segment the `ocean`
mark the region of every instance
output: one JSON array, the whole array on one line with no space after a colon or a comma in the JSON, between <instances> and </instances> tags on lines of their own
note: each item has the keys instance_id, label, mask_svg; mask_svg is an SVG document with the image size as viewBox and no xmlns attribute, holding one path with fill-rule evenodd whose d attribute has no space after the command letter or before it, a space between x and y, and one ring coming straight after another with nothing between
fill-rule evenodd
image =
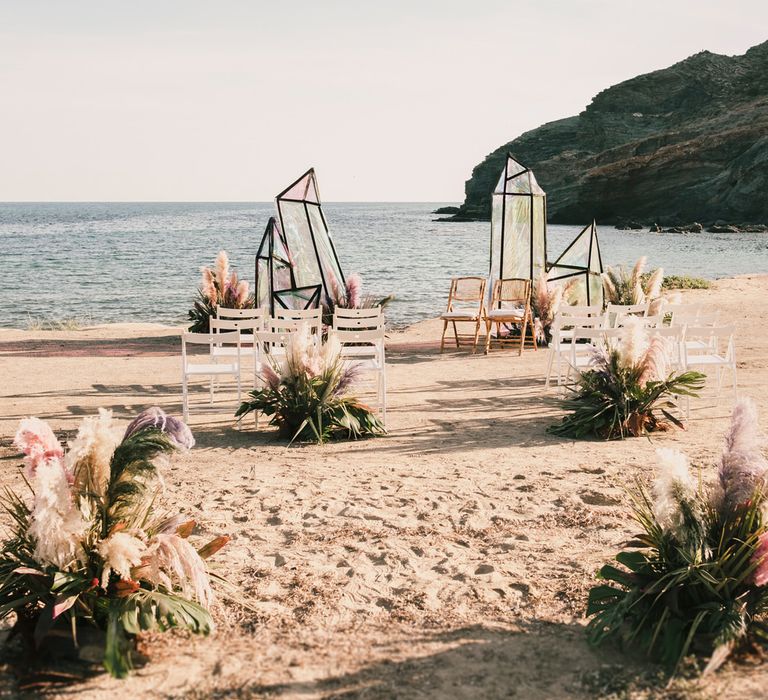
<instances>
[{"instance_id":1,"label":"ocean","mask_svg":"<svg viewBox=\"0 0 768 700\"><path fill-rule=\"evenodd\" d=\"M273 203L0 203L0 257L3 273L0 277L0 326L22 328L72 320L77 323L134 322L183 323L198 286L200 265L211 265L219 249L225 249L239 274L253 283L255 255L269 216L275 212ZM487 274L490 224L486 222L434 223L436 203L328 203L323 206L343 270L362 274L365 292L396 296L387 313L390 324L398 326L438 315L444 309L450 276ZM768 234L652 234L647 231L620 231L598 224L603 264L632 264L641 255L648 255L649 267L663 266L667 273L714 278L750 273L768 273ZM553 262L582 226L548 226L548 259Z\"/></svg>"}]
</instances>

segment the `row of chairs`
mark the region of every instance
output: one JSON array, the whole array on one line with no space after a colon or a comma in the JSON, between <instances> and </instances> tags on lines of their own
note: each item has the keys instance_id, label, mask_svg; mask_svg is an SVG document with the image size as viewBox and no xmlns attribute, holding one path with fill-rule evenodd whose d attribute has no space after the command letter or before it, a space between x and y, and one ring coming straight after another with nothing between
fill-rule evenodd
<instances>
[{"instance_id":1,"label":"row of chairs","mask_svg":"<svg viewBox=\"0 0 768 700\"><path fill-rule=\"evenodd\" d=\"M185 421L189 416L188 384L191 378L200 376L209 378L210 403L213 404L214 388L220 377L231 377L235 382L238 406L242 397L242 385L241 374L247 360L252 361L253 387L256 388L262 363L269 362L279 367L286 357L286 347L292 334L302 327L308 327L315 342L322 342L322 310L281 310L271 317L266 309L234 309L218 307L215 318L210 319L210 333L182 333L182 396ZM335 309L329 335L335 336L341 348L340 357L346 363L354 366L362 375L373 374L378 406L382 421L386 421L386 370L384 344L385 320L380 307L369 309ZM208 347L205 355L192 355L188 345ZM196 357L205 357L205 361L195 361Z\"/></svg>"},{"instance_id":2,"label":"row of chairs","mask_svg":"<svg viewBox=\"0 0 768 700\"><path fill-rule=\"evenodd\" d=\"M735 344L735 326L731 324L720 325L719 312L709 310L702 304L666 304L661 314L648 315L648 305L621 306L609 304L604 313L600 306L568 306L561 309L554 321L545 383L549 387L553 366L556 360L558 387L563 383L563 360L567 360L565 378L567 384L572 370L579 371L587 368L593 347L599 342L606 343L619 338L630 317L647 329L649 334L665 337L669 343L673 370L684 371L690 369L715 370L717 379L717 392L721 390L723 369L730 371L734 393L737 385L737 374Z\"/></svg>"},{"instance_id":3,"label":"row of chairs","mask_svg":"<svg viewBox=\"0 0 768 700\"><path fill-rule=\"evenodd\" d=\"M456 347L459 348L463 339L472 342L473 353L477 348L481 327L485 325L485 354L489 352L493 341L500 346L517 344L521 355L526 341L537 350L537 343L531 309L531 280L516 278L498 279L494 281L489 305L486 306L487 279L483 277L459 277L451 280L447 309L440 317L443 321L443 327L440 352L444 352L447 329L452 325ZM469 324L475 330L469 334L459 334L457 327L459 323ZM511 332L512 325L519 327L519 335ZM495 336L492 332L495 325Z\"/></svg>"}]
</instances>

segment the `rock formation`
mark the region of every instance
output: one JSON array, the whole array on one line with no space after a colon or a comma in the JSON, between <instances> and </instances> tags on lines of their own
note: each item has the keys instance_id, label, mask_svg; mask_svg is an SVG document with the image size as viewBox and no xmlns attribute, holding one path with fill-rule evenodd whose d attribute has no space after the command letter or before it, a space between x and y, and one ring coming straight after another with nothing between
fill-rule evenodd
<instances>
[{"instance_id":1,"label":"rock formation","mask_svg":"<svg viewBox=\"0 0 768 700\"><path fill-rule=\"evenodd\" d=\"M700 221L708 225L716 221L768 222L768 41L732 58L704 51L670 67L628 80L599 93L581 114L545 124L498 148L475 168L465 187L466 198L454 220L490 219L490 195L502 169L507 152L532 169L548 196L548 219L555 223L581 223L595 218L602 223L621 223L629 220L671 226Z\"/></svg>"}]
</instances>

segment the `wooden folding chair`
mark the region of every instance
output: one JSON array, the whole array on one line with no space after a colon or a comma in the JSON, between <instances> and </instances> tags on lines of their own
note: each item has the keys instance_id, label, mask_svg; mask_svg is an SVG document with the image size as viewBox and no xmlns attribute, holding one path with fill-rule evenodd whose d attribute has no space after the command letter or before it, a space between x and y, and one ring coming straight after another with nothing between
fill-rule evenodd
<instances>
[{"instance_id":1,"label":"wooden folding chair","mask_svg":"<svg viewBox=\"0 0 768 700\"><path fill-rule=\"evenodd\" d=\"M491 308L485 313L486 337L485 354L489 352L492 340L491 331L493 324L497 325L495 341L501 346L505 344L515 344L519 338L510 334L506 337L502 337L502 326L509 326L513 324L520 326L519 347L519 352L521 356L526 340L526 332L530 329L530 342L534 349L538 349L532 316L530 299L531 293L531 283L529 279L516 278L496 279L492 292Z\"/></svg>"},{"instance_id":2,"label":"wooden folding chair","mask_svg":"<svg viewBox=\"0 0 768 700\"><path fill-rule=\"evenodd\" d=\"M460 340L471 340L473 344L473 354L476 350L482 321L484 317L485 303L486 277L460 277L452 279L446 311L440 317L444 323L442 335L440 353L444 350L446 332L449 324L453 325L456 347L460 348ZM457 323L472 323L475 327L474 334L459 335L457 328Z\"/></svg>"}]
</instances>

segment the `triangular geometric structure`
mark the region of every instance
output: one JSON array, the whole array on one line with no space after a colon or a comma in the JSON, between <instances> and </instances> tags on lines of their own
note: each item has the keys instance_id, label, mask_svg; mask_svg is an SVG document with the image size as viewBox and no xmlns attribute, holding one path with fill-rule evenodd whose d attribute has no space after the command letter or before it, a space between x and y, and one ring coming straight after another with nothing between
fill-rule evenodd
<instances>
[{"instance_id":1,"label":"triangular geometric structure","mask_svg":"<svg viewBox=\"0 0 768 700\"><path fill-rule=\"evenodd\" d=\"M571 294L578 300L577 304L596 305L603 305L603 291L602 278L603 268L596 226L594 219L591 224L586 226L569 245L554 263L550 265L547 277L549 282L568 280L574 278L579 278Z\"/></svg>"},{"instance_id":2,"label":"triangular geometric structure","mask_svg":"<svg viewBox=\"0 0 768 700\"><path fill-rule=\"evenodd\" d=\"M278 308L283 309L296 310L317 309L320 305L321 285L311 285L304 287L293 287L288 289L276 290L273 294L274 305ZM274 308L273 306L272 313L274 316Z\"/></svg>"},{"instance_id":3,"label":"triangular geometric structure","mask_svg":"<svg viewBox=\"0 0 768 700\"><path fill-rule=\"evenodd\" d=\"M314 170L310 169L276 197L283 242L291 263L292 282L291 287L295 290L319 285L321 289L320 303L330 307L338 291L344 289L345 281L322 209ZM273 295L276 290L273 286Z\"/></svg>"},{"instance_id":4,"label":"triangular geometric structure","mask_svg":"<svg viewBox=\"0 0 768 700\"><path fill-rule=\"evenodd\" d=\"M495 279L521 278L535 281L546 268L546 194L538 184L532 171L521 164L508 154L504 169L492 196L490 289Z\"/></svg>"},{"instance_id":5,"label":"triangular geometric structure","mask_svg":"<svg viewBox=\"0 0 768 700\"><path fill-rule=\"evenodd\" d=\"M274 314L274 293L279 290L289 289L295 286L293 271L293 266L285 240L275 217L270 217L256 256L255 267L255 284L256 306L260 308L269 307L270 314Z\"/></svg>"}]
</instances>

